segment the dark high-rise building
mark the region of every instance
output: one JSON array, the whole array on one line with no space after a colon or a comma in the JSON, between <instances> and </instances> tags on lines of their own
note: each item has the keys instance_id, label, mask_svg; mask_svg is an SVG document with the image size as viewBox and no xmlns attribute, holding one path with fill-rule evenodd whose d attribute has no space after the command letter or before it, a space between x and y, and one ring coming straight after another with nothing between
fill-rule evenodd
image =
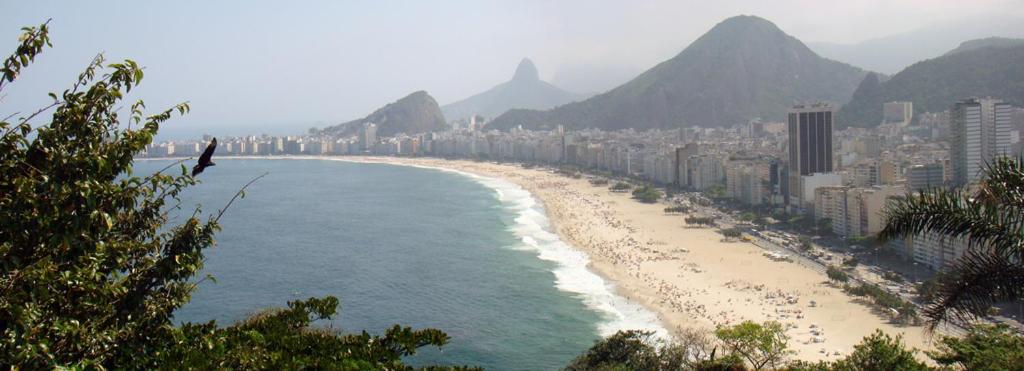
<instances>
[{"instance_id":1,"label":"dark high-rise building","mask_svg":"<svg viewBox=\"0 0 1024 371\"><path fill-rule=\"evenodd\" d=\"M943 187L945 185L944 172L945 174L943 163L931 163L933 164L915 165L907 168L905 175L907 182L906 184L908 191L915 192L924 191L933 188Z\"/></svg>"},{"instance_id":2,"label":"dark high-rise building","mask_svg":"<svg viewBox=\"0 0 1024 371\"><path fill-rule=\"evenodd\" d=\"M795 105L788 111L789 157L789 190L791 199L800 200L803 193L799 177L816 173L828 173L833 171L833 126L834 108L828 103L817 103L809 105Z\"/></svg>"}]
</instances>

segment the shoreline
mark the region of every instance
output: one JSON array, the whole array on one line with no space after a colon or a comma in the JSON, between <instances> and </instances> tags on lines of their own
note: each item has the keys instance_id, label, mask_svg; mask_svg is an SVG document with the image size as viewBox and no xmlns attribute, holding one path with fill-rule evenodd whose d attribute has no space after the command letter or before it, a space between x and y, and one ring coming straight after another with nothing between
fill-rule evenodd
<instances>
[{"instance_id":1,"label":"shoreline","mask_svg":"<svg viewBox=\"0 0 1024 371\"><path fill-rule=\"evenodd\" d=\"M735 324L745 320L759 322L774 320L784 324L795 358L808 361L833 360L849 354L855 345L877 328L891 335L901 334L909 347L931 349L930 341L920 326L895 326L866 304L827 283L825 275L793 262L776 262L762 255L763 250L749 242L725 241L716 229L687 227L680 216L663 214L664 203L643 204L631 199L628 194L610 192L606 186L594 187L585 179L573 179L541 168L527 169L515 165L430 158L339 156L292 156L282 157L240 156L223 159L308 159L412 166L499 179L521 187L542 205L551 229L567 246L588 256L587 268L609 284L614 294L653 312L661 326L673 335L686 328L713 329L717 326Z\"/></svg>"}]
</instances>

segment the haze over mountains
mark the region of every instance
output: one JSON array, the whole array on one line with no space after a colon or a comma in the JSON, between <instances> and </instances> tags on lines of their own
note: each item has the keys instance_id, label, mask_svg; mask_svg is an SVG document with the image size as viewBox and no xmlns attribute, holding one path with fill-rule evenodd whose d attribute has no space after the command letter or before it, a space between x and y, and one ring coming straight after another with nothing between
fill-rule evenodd
<instances>
[{"instance_id":1,"label":"haze over mountains","mask_svg":"<svg viewBox=\"0 0 1024 371\"><path fill-rule=\"evenodd\" d=\"M436 100L424 91L417 91L377 110L365 117L322 129L325 134L344 136L355 134L364 123L373 123L377 125L377 134L383 136L393 136L398 133L417 134L432 131L439 131L447 129L448 125Z\"/></svg>"},{"instance_id":2,"label":"haze over mountains","mask_svg":"<svg viewBox=\"0 0 1024 371\"><path fill-rule=\"evenodd\" d=\"M1015 38L1024 38L1024 29L1019 18L999 18L987 17L983 19L974 18L936 24L915 30L884 37L872 39L854 44L842 44L826 42L808 42L807 46L822 56L851 64L869 70L889 74L894 74L919 61L940 56L965 41L996 36Z\"/></svg>"},{"instance_id":3,"label":"haze over mountains","mask_svg":"<svg viewBox=\"0 0 1024 371\"><path fill-rule=\"evenodd\" d=\"M913 101L916 113L943 111L956 100L971 96L995 96L1019 106L1024 101L1024 40L996 37L964 41L954 48L937 53L935 58L921 60L891 77L819 56L799 40L787 34L767 20L753 16L735 16L719 23L676 56L655 66L629 81L602 94L581 101L582 95L569 92L541 80L536 67L528 58L520 62L511 80L463 100L440 107L426 92L420 91L386 106L363 118L325 129L329 133L352 134L365 122L378 124L378 134L386 136L402 133L413 134L448 128L446 121L466 119L473 115L481 115L490 120L486 128L504 130L519 126L532 129L552 129L561 124L568 128L635 129L670 128L686 126L725 126L744 123L756 118L780 122L789 106L796 102L828 101L840 108L838 126L875 126L881 121L881 104L901 100Z\"/></svg>"},{"instance_id":4,"label":"haze over mountains","mask_svg":"<svg viewBox=\"0 0 1024 371\"><path fill-rule=\"evenodd\" d=\"M915 113L944 111L956 101L971 96L983 97L988 96L999 98L1016 106L1024 105L1024 44L1003 40L983 39L964 43L960 47L940 57L919 62L905 69L885 81L881 81L875 76L869 76L860 84L852 99L839 113L839 126L875 126L882 121L882 103L894 101L913 101Z\"/></svg>"},{"instance_id":5,"label":"haze over mountains","mask_svg":"<svg viewBox=\"0 0 1024 371\"><path fill-rule=\"evenodd\" d=\"M819 57L801 42L777 28L773 23L755 16L736 16L721 22L673 58L661 63L621 86L584 101L564 105L549 111L515 109L493 120L487 128L506 129L520 125L530 128L552 128L560 124L570 128L593 127L612 130L626 128L647 129L699 125L704 126L737 124L758 117L773 120L780 120L789 106L795 102L813 100L831 101L840 104L847 101L867 72L847 64Z\"/></svg>"},{"instance_id":6,"label":"haze over mountains","mask_svg":"<svg viewBox=\"0 0 1024 371\"><path fill-rule=\"evenodd\" d=\"M482 93L477 94L463 100L443 106L442 111L448 120L458 120L467 119L473 115L483 115L486 119L491 119L511 109L517 108L532 109L547 109L584 98L584 95L572 93L540 80L538 70L531 60L524 58L519 64L511 80L496 86Z\"/></svg>"}]
</instances>

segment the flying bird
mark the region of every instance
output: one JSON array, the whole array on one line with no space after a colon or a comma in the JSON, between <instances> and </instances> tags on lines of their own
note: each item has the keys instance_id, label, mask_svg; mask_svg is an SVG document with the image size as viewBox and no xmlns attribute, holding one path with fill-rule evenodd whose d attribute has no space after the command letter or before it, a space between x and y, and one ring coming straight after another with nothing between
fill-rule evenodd
<instances>
[{"instance_id":1,"label":"flying bird","mask_svg":"<svg viewBox=\"0 0 1024 371\"><path fill-rule=\"evenodd\" d=\"M211 159L217 145L217 141L216 138L213 138L198 160L198 162L192 169L192 175L193 177L203 172L205 168L211 166L215 166Z\"/></svg>"}]
</instances>

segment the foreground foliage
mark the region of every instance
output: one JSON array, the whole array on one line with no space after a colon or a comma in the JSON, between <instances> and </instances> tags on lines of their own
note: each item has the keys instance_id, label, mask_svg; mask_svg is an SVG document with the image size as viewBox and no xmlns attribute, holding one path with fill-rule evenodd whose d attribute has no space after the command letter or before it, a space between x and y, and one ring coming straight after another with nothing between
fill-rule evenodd
<instances>
[{"instance_id":1,"label":"foreground foliage","mask_svg":"<svg viewBox=\"0 0 1024 371\"><path fill-rule=\"evenodd\" d=\"M571 370L690 370L696 371L766 369L800 371L916 371L949 369L931 367L917 358L918 351L912 348L908 349L899 335L893 337L878 330L865 338L846 357L830 362L810 362L786 359L792 352L788 347L782 329L772 322L759 324L748 321L734 326L720 328L713 334L696 330L685 330L668 344L654 339L651 332L624 331L598 342L584 354L576 358L566 369ZM942 367L957 366L967 370L1024 370L1024 337L1013 333L1005 327L977 326L964 338L942 337L936 351L924 352Z\"/></svg>"},{"instance_id":2,"label":"foreground foliage","mask_svg":"<svg viewBox=\"0 0 1024 371\"><path fill-rule=\"evenodd\" d=\"M957 365L968 370L1024 370L1024 337L1012 333L1010 329L1004 325L995 326L989 325L981 325L973 328L964 338L944 336L939 342L936 351L927 352L928 355L941 365Z\"/></svg>"},{"instance_id":3,"label":"foreground foliage","mask_svg":"<svg viewBox=\"0 0 1024 371\"><path fill-rule=\"evenodd\" d=\"M314 321L335 316L338 300L332 297L291 302L288 309L266 312L224 329L213 322L175 327L171 321L174 310L187 303L196 286L195 275L203 266L204 250L212 246L223 210L204 219L199 209L183 212L188 217L179 225L168 225L169 215L180 210L178 197L185 188L198 184L182 165L177 176L160 172L140 177L132 173L133 156L149 146L161 123L190 109L185 103L146 117L142 100L129 105L124 119L119 115L122 100L143 78L143 69L131 60L105 65L102 55L96 57L71 87L59 94L51 94L52 103L36 112L10 121L17 113L0 121L0 326L0 364L28 369L77 368L151 369L155 368L330 369L406 369L400 358L412 354L421 346L446 344L448 337L438 330L414 330L396 326L381 336L341 335L339 331L312 327ZM49 45L48 24L25 29L15 54L6 59L0 72L0 93ZM32 119L52 111L49 123L32 123Z\"/></svg>"},{"instance_id":4,"label":"foreground foliage","mask_svg":"<svg viewBox=\"0 0 1024 371\"><path fill-rule=\"evenodd\" d=\"M965 254L940 276L930 305L924 312L932 327L946 320L964 323L986 316L992 305L1000 301L1024 300L1024 231L1024 158L999 157L987 166L983 179L976 191L935 189L916 195L910 195L886 207L887 224L880 234L883 239L905 238L927 232L934 232L946 238L963 238L969 243Z\"/></svg>"},{"instance_id":5,"label":"foreground foliage","mask_svg":"<svg viewBox=\"0 0 1024 371\"><path fill-rule=\"evenodd\" d=\"M780 322L771 321L760 324L750 321L745 321L734 326L728 327L720 327L714 333L726 346L730 353L743 357L756 371L769 367L773 369L785 364L787 356L792 353L788 348L788 338Z\"/></svg>"}]
</instances>

